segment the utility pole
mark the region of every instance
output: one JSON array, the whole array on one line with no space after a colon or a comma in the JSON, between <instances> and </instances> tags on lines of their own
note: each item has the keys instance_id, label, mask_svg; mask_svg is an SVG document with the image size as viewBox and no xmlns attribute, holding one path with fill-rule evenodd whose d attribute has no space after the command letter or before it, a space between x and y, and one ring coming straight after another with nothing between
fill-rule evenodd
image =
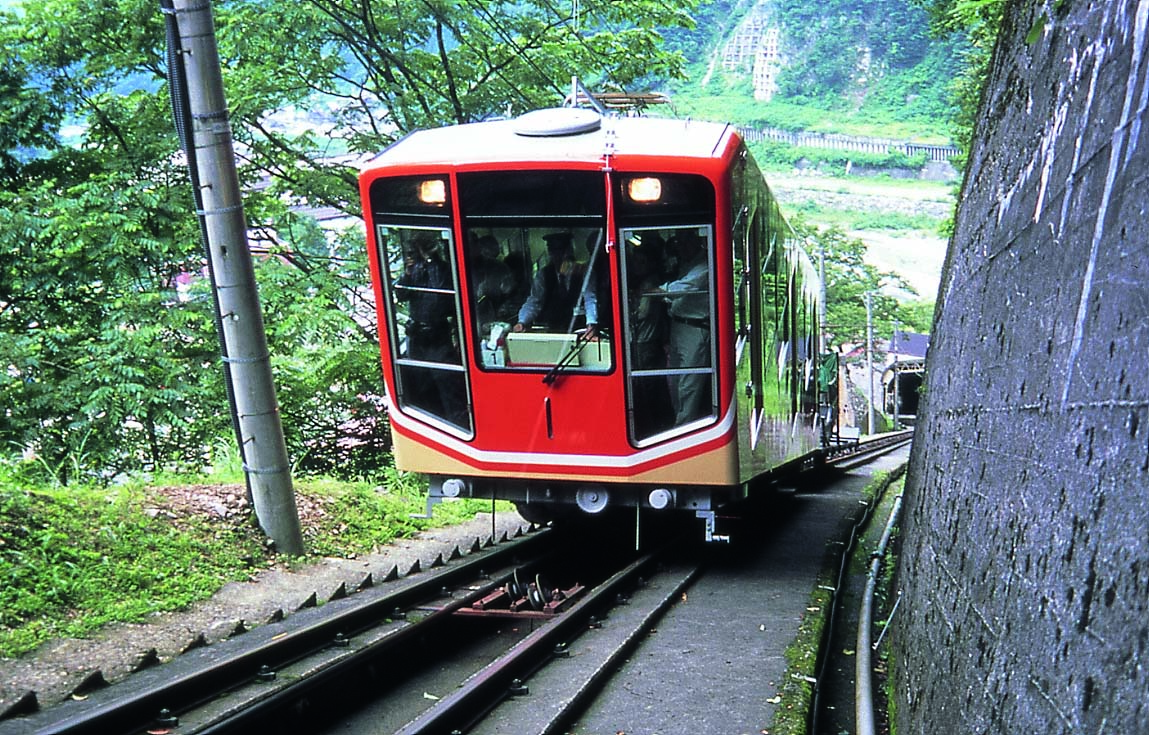
<instances>
[{"instance_id":1,"label":"utility pole","mask_svg":"<svg viewBox=\"0 0 1149 735\"><path fill-rule=\"evenodd\" d=\"M892 365L893 369L893 427L895 431L900 429L899 415L900 409L900 388L897 343L897 338L899 326L898 320L893 320L893 331L890 351L893 355L893 361Z\"/></svg>"},{"instance_id":2,"label":"utility pole","mask_svg":"<svg viewBox=\"0 0 1149 735\"><path fill-rule=\"evenodd\" d=\"M868 434L872 435L875 431L874 402L875 396L872 346L873 338L872 309L871 299L873 294L867 291L864 295L866 310L866 358L869 381L869 389L867 413L867 420Z\"/></svg>"},{"instance_id":3,"label":"utility pole","mask_svg":"<svg viewBox=\"0 0 1149 735\"><path fill-rule=\"evenodd\" d=\"M825 244L820 238L818 242L819 264L819 291L820 301L818 309L819 314L817 360L820 376L822 372L823 353L833 352L827 342L826 326L827 300L825 270ZM838 359L835 352L835 376L834 383L837 387L835 391L826 390L825 403L827 407L827 413L823 418L823 431L828 435L830 431L838 434L838 416L840 400L835 400L831 405L831 394L841 390L841 386L837 382ZM832 428L828 431L824 428L828 426Z\"/></svg>"},{"instance_id":4,"label":"utility pole","mask_svg":"<svg viewBox=\"0 0 1149 735\"><path fill-rule=\"evenodd\" d=\"M303 542L275 390L244 216L210 2L203 0L160 0L167 19L169 44L169 79L173 92L173 109L188 162L212 277L224 369L231 385L233 418L249 491L259 525L284 554L303 554Z\"/></svg>"},{"instance_id":5,"label":"utility pole","mask_svg":"<svg viewBox=\"0 0 1149 735\"><path fill-rule=\"evenodd\" d=\"M829 347L826 342L826 320L827 298L825 270L825 246L823 242L819 241L819 268L820 290L820 311L819 336L822 349L829 351Z\"/></svg>"}]
</instances>

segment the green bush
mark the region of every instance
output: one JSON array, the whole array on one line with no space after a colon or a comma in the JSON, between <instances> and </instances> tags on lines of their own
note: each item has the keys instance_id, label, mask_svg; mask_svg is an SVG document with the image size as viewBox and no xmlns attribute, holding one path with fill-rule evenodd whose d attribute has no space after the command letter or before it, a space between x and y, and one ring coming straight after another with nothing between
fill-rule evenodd
<instances>
[{"instance_id":1,"label":"green bush","mask_svg":"<svg viewBox=\"0 0 1149 735\"><path fill-rule=\"evenodd\" d=\"M425 512L426 481L423 475L387 470L387 481L381 486L364 483L348 483L329 481L309 481L296 489L324 503L325 515L316 526L303 529L308 553L320 556L344 556L370 553L397 538L410 536L428 528L452 525L472 519L476 513L492 509L490 501L464 499L437 504L431 518L414 517ZM496 509L507 510L513 507L508 503L499 503Z\"/></svg>"},{"instance_id":2,"label":"green bush","mask_svg":"<svg viewBox=\"0 0 1149 735\"><path fill-rule=\"evenodd\" d=\"M787 214L805 215L821 224L835 226L845 231L858 231L919 232L931 234L937 233L941 224L939 219L923 214L908 214L893 212L846 210L829 209L813 201L806 200L793 202L787 206Z\"/></svg>"},{"instance_id":3,"label":"green bush","mask_svg":"<svg viewBox=\"0 0 1149 735\"><path fill-rule=\"evenodd\" d=\"M227 582L246 579L252 574L284 559L272 554L249 509L224 518L172 509L170 498L155 485L135 485L110 488L73 485L63 489L19 482L12 463L0 462L0 577L5 581L0 594L0 656L17 656L52 638L85 636L108 622L136 622L153 613L177 610L213 594ZM295 483L297 503L312 508L303 527L309 556L287 560L296 565L323 556L349 557L372 552L387 543L428 528L456 524L492 508L490 501L464 500L438 505L432 519L411 517L425 509L426 481L422 476L387 469L383 485L310 479ZM215 477L163 477L173 485L199 488L200 494L210 494ZM227 494L242 492L232 469ZM510 503L499 502L497 510L510 510ZM225 465L231 453L220 451Z\"/></svg>"},{"instance_id":4,"label":"green bush","mask_svg":"<svg viewBox=\"0 0 1149 735\"><path fill-rule=\"evenodd\" d=\"M253 566L267 562L266 552L257 534L235 525L188 517L177 524L149 511L148 496L142 489L119 488L112 490L71 487L67 489L24 489L6 483L0 486L0 576L5 580L0 605L0 655L17 655L52 637L83 635L108 622L137 620L150 613L179 608L213 593L223 582L244 577Z\"/></svg>"}]
</instances>

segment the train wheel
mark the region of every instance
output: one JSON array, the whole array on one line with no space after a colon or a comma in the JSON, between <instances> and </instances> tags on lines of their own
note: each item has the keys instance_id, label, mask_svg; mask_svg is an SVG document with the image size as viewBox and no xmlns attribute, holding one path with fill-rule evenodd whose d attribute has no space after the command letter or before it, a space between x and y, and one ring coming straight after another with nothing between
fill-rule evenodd
<instances>
[{"instance_id":1,"label":"train wheel","mask_svg":"<svg viewBox=\"0 0 1149 735\"><path fill-rule=\"evenodd\" d=\"M556 518L561 515L553 504L547 503L530 503L522 502L516 504L516 508L521 517L528 522L538 525L545 525Z\"/></svg>"},{"instance_id":2,"label":"train wheel","mask_svg":"<svg viewBox=\"0 0 1149 735\"><path fill-rule=\"evenodd\" d=\"M504 586L504 590L512 601L516 601L524 597L526 591L520 583L518 577L518 569L513 572L512 580Z\"/></svg>"}]
</instances>

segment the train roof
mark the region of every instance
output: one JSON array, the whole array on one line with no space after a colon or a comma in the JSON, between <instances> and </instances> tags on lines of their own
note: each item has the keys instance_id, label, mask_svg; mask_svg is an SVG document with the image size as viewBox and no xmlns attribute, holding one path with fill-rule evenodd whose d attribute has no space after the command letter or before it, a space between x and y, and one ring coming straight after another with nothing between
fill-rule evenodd
<instances>
[{"instance_id":1,"label":"train roof","mask_svg":"<svg viewBox=\"0 0 1149 735\"><path fill-rule=\"evenodd\" d=\"M733 128L725 124L656 118L601 116L592 110L576 108L554 108L534 111L515 118L451 126L414 132L392 145L364 166L365 172L378 167L419 164L465 165L471 163L489 164L523 162L600 162L608 152L615 156L664 157L711 159L721 157Z\"/></svg>"}]
</instances>

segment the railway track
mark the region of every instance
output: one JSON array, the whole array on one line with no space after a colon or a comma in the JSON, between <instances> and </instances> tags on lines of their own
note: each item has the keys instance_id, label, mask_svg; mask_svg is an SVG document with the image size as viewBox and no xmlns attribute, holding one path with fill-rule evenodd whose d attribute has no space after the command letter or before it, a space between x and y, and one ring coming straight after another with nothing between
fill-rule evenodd
<instances>
[{"instance_id":1,"label":"railway track","mask_svg":"<svg viewBox=\"0 0 1149 735\"><path fill-rule=\"evenodd\" d=\"M620 661L650 629L661 614L676 601L699 570L698 562L664 565L666 551L644 555L612 575L563 614L545 623L489 665L462 684L460 688L398 731L402 735L460 732L500 732L500 722L512 722L514 731L521 731L522 722L529 721L533 732L555 732L580 712L580 708ZM544 665L554 663L548 679L562 684L548 686L546 696L525 702L521 695L530 693L526 680ZM601 617L610 617L609 632L605 632ZM475 724L487 714L493 714L476 729ZM572 647L578 646L580 655L572 658ZM588 643L583 636L598 639Z\"/></svg>"},{"instance_id":2,"label":"railway track","mask_svg":"<svg viewBox=\"0 0 1149 735\"><path fill-rule=\"evenodd\" d=\"M186 654L167 666L141 672L122 683L97 692L83 703L74 702L21 720L0 723L0 732L59 733L73 735L162 731L193 732L203 728L186 712L207 702L219 702L226 693L228 704L216 719L234 717L232 710L259 709L293 691L299 693L332 675L372 646L391 647L450 613L451 606L462 606L470 597L511 578L527 555L541 562L551 551L551 534L544 531L476 553L377 590L365 592L334 604L294 615L279 626L263 626L234 641L234 646L219 645ZM438 613L408 620L407 611L441 596L444 589L475 587Z\"/></svg>"},{"instance_id":3,"label":"railway track","mask_svg":"<svg viewBox=\"0 0 1149 735\"><path fill-rule=\"evenodd\" d=\"M547 529L423 573L298 616L296 620L248 632L239 646L203 649L96 693L86 702L0 725L0 733L233 733L261 731L445 733L560 732L577 722L627 658L701 577L703 565L716 554L744 554L746 549L699 552L696 527L685 542L676 540L672 549L692 552L682 557L666 550L638 555L626 533L573 545L569 534ZM847 472L866 458L909 440L907 435L865 443L828 461ZM785 495L780 508L819 495ZM782 529L795 522L788 508L774 522ZM729 614L721 605L710 616ZM790 562L765 562L785 568Z\"/></svg>"},{"instance_id":4,"label":"railway track","mask_svg":"<svg viewBox=\"0 0 1149 735\"><path fill-rule=\"evenodd\" d=\"M58 711L4 724L0 731L78 735L90 733L221 734L272 731L321 732L337 723L341 712L380 708L409 721L388 723L383 732L447 733L470 726L496 703L524 691L521 682L549 661L562 658L582 634L602 629L601 621L620 605L639 620L631 630L552 715L557 720L569 714L570 706L598 683L611 662L631 645L697 571L697 567L659 568L660 553L637 555L604 544L602 554L576 555L560 532L546 530L413 577L410 583L378 595L361 595L353 602L283 627L268 626L256 640L248 639L241 650L205 649L168 666L155 682L143 674L99 693L62 719ZM418 672L432 669L435 677L456 676L448 685L437 679L432 688L450 692L442 697L418 692L423 683ZM652 602L650 609L628 604L632 599ZM564 580L553 586L544 580L548 577ZM485 648L477 657L466 653Z\"/></svg>"},{"instance_id":5,"label":"railway track","mask_svg":"<svg viewBox=\"0 0 1149 735\"><path fill-rule=\"evenodd\" d=\"M880 434L859 442L841 445L832 449L826 453L826 464L841 470L846 470L863 465L873 459L909 443L912 439L914 431L912 428L898 431Z\"/></svg>"}]
</instances>

